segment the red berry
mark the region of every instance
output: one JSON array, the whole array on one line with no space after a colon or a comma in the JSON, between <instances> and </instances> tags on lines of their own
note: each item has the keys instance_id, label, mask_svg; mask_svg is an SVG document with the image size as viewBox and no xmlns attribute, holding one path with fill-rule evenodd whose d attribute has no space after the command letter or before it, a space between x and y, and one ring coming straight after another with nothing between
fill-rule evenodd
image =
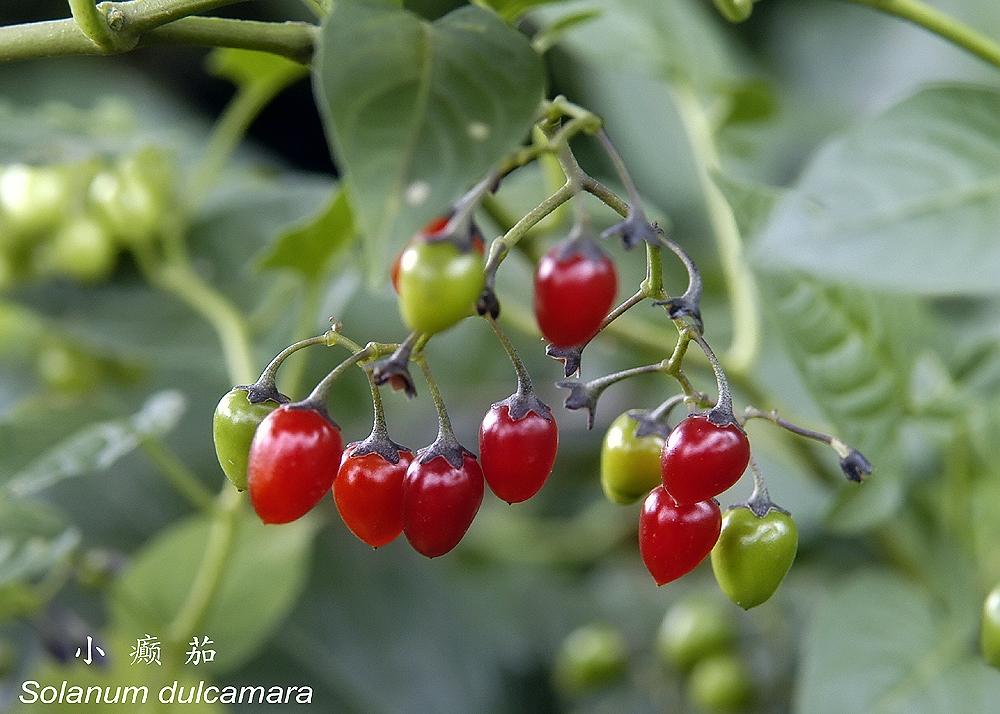
<instances>
[{"instance_id":1,"label":"red berry","mask_svg":"<svg viewBox=\"0 0 1000 714\"><path fill-rule=\"evenodd\" d=\"M721 527L721 513L718 503L711 499L690 505L678 505L662 487L655 487L645 499L640 517L639 532L639 543L642 559L657 585L663 585L679 578L691 571L708 555L719 538Z\"/></svg>"},{"instance_id":2,"label":"red berry","mask_svg":"<svg viewBox=\"0 0 1000 714\"><path fill-rule=\"evenodd\" d=\"M694 414L684 419L670 434L664 446L661 456L661 473L664 486L676 502L683 504L697 503L719 495L738 481L748 465L750 454L749 442L744 431L736 424L719 425L711 422L705 414Z\"/></svg>"},{"instance_id":3,"label":"red berry","mask_svg":"<svg viewBox=\"0 0 1000 714\"><path fill-rule=\"evenodd\" d=\"M388 544L403 531L403 480L414 455L406 450L399 450L399 461L394 464L379 453L373 452L357 455L353 453L359 443L355 442L346 447L339 470L333 485L333 496L340 514L346 525L356 537L374 548Z\"/></svg>"},{"instance_id":4,"label":"red berry","mask_svg":"<svg viewBox=\"0 0 1000 714\"><path fill-rule=\"evenodd\" d=\"M534 310L541 332L549 342L558 347L576 346L588 341L596 334L614 302L617 291L617 276L612 260L592 241L562 241L547 252L539 263L535 277Z\"/></svg>"},{"instance_id":5,"label":"red berry","mask_svg":"<svg viewBox=\"0 0 1000 714\"><path fill-rule=\"evenodd\" d=\"M554 418L529 411L517 420L511 418L509 404L502 402L492 406L482 422L479 437L480 457L485 478L493 492L500 498L509 503L517 503L529 499L539 491L552 470L558 446L558 429Z\"/></svg>"},{"instance_id":6,"label":"red berry","mask_svg":"<svg viewBox=\"0 0 1000 714\"><path fill-rule=\"evenodd\" d=\"M286 523L296 520L313 508L330 488L340 463L343 446L339 428L324 414L315 409L284 405L274 411L261 422L252 441L248 461L248 489L254 509L264 523Z\"/></svg>"},{"instance_id":7,"label":"red berry","mask_svg":"<svg viewBox=\"0 0 1000 714\"><path fill-rule=\"evenodd\" d=\"M409 465L404 482L403 499L403 515L404 533L415 551L431 558L445 554L455 547L469 528L482 502L484 491L484 480L481 468L473 455L466 453L461 466L455 469L444 456L436 455L425 463L419 456Z\"/></svg>"},{"instance_id":8,"label":"red berry","mask_svg":"<svg viewBox=\"0 0 1000 714\"><path fill-rule=\"evenodd\" d=\"M450 220L450 216L442 216L433 219L428 223L424 227L412 240L426 239L433 236L442 231ZM391 283L395 292L399 293L398 283L400 264L405 248L395 255L390 271ZM474 249L482 256L485 251L485 241L477 227L473 224L472 244Z\"/></svg>"}]
</instances>

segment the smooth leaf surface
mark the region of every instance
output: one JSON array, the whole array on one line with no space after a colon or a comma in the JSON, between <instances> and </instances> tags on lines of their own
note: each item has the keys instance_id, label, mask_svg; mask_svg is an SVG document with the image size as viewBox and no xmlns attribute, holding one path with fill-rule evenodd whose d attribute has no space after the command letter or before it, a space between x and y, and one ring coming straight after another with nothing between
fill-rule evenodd
<instances>
[{"instance_id":1,"label":"smooth leaf surface","mask_svg":"<svg viewBox=\"0 0 1000 714\"><path fill-rule=\"evenodd\" d=\"M323 27L315 70L315 84L336 161L349 180L349 195L358 226L366 241L369 278L382 274L386 243L400 243L431 217L443 211L527 135L542 98L544 86L542 64L525 37L490 12L476 7L463 7L432 23L391 7L347 0L337 3Z\"/></svg>"},{"instance_id":2,"label":"smooth leaf surface","mask_svg":"<svg viewBox=\"0 0 1000 714\"><path fill-rule=\"evenodd\" d=\"M21 498L39 492L65 479L108 469L124 456L136 449L145 438L162 436L176 425L185 411L185 398L177 391L163 391L152 395L138 412L131 417L96 423L84 428L74 435L57 444L10 478L5 485L6 492Z\"/></svg>"},{"instance_id":3,"label":"smooth leaf surface","mask_svg":"<svg viewBox=\"0 0 1000 714\"><path fill-rule=\"evenodd\" d=\"M350 244L356 233L352 214L345 190L341 189L336 191L318 215L283 232L260 259L258 265L262 268L279 269L283 268L295 271L307 280L313 281L319 279L328 268L332 257Z\"/></svg>"},{"instance_id":4,"label":"smooth leaf surface","mask_svg":"<svg viewBox=\"0 0 1000 714\"><path fill-rule=\"evenodd\" d=\"M658 0L575 0L539 10L536 14L544 20L554 21L567 15L583 13L596 13L595 19L572 28L562 39L559 46L590 63L664 80L679 80L692 82L704 88L733 79L740 74L732 48L726 43L712 9L707 3L688 0L673 0L669 3Z\"/></svg>"},{"instance_id":5,"label":"smooth leaf surface","mask_svg":"<svg viewBox=\"0 0 1000 714\"><path fill-rule=\"evenodd\" d=\"M957 620L949 619L919 588L889 575L867 574L853 577L818 608L804 644L804 657L796 700L796 711L811 714L866 712L873 714L936 714L943 711L967 714L990 711L1000 699L1000 676L971 654L969 645L976 612L967 613Z\"/></svg>"},{"instance_id":6,"label":"smooth leaf surface","mask_svg":"<svg viewBox=\"0 0 1000 714\"><path fill-rule=\"evenodd\" d=\"M304 586L311 545L316 528L316 523L307 519L277 528L263 526L251 513L240 511L234 535L232 550L225 564L219 589L202 622L202 634L215 641L217 653L216 661L204 664L211 673L218 673L237 668L270 636L296 602ZM162 532L137 555L127 570L116 582L112 596L112 620L119 632L160 633L185 602L211 526L206 518L195 516Z\"/></svg>"},{"instance_id":7,"label":"smooth leaf surface","mask_svg":"<svg viewBox=\"0 0 1000 714\"><path fill-rule=\"evenodd\" d=\"M263 86L282 86L304 77L309 73L305 66L275 54L234 48L221 48L213 51L206 60L206 68L213 75L226 79L242 89L256 85Z\"/></svg>"},{"instance_id":8,"label":"smooth leaf surface","mask_svg":"<svg viewBox=\"0 0 1000 714\"><path fill-rule=\"evenodd\" d=\"M861 123L821 151L794 187L780 202L752 255L759 266L795 268L821 278L890 291L929 295L997 293L1000 289L1000 243L996 239L996 227L1000 221L1000 91L963 85L926 89L875 118Z\"/></svg>"},{"instance_id":9,"label":"smooth leaf surface","mask_svg":"<svg viewBox=\"0 0 1000 714\"><path fill-rule=\"evenodd\" d=\"M477 4L491 8L507 21L512 22L526 12L538 6L562 1L560 0L475 0Z\"/></svg>"}]
</instances>

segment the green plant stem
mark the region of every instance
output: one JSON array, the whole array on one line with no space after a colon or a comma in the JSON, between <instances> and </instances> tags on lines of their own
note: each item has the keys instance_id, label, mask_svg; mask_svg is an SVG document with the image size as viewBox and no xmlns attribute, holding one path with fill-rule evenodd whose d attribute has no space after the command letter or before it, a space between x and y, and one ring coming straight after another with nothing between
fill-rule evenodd
<instances>
[{"instance_id":1,"label":"green plant stem","mask_svg":"<svg viewBox=\"0 0 1000 714\"><path fill-rule=\"evenodd\" d=\"M81 32L92 42L99 47L109 51L114 45L111 29L108 25L106 16L99 10L93 0L69 0L69 5L73 18Z\"/></svg>"},{"instance_id":2,"label":"green plant stem","mask_svg":"<svg viewBox=\"0 0 1000 714\"><path fill-rule=\"evenodd\" d=\"M196 508L207 511L211 510L213 503L212 494L202 485L193 472L157 439L149 436L141 442L141 446L147 456L159 469L171 486L183 496Z\"/></svg>"},{"instance_id":3,"label":"green plant stem","mask_svg":"<svg viewBox=\"0 0 1000 714\"><path fill-rule=\"evenodd\" d=\"M205 541L202 558L185 601L167 628L167 639L176 646L184 645L200 627L222 581L234 540L239 506L242 501L240 493L226 483L215 498L208 534Z\"/></svg>"},{"instance_id":4,"label":"green plant stem","mask_svg":"<svg viewBox=\"0 0 1000 714\"><path fill-rule=\"evenodd\" d=\"M414 354L413 361L417 363L423 374L437 415L439 428L439 438L446 436L450 437L454 440L454 433L444 400L437 382L434 378L424 355L422 354Z\"/></svg>"},{"instance_id":5,"label":"green plant stem","mask_svg":"<svg viewBox=\"0 0 1000 714\"><path fill-rule=\"evenodd\" d=\"M164 266L154 278L157 284L175 295L206 319L216 331L222 344L231 381L235 384L250 384L256 378L249 338L243 317L231 302L210 286L188 264L170 264Z\"/></svg>"},{"instance_id":6,"label":"green plant stem","mask_svg":"<svg viewBox=\"0 0 1000 714\"><path fill-rule=\"evenodd\" d=\"M195 205L201 200L218 177L226 163L237 147L252 123L260 113L292 80L286 81L283 77L282 81L268 82L254 82L239 89L218 119L189 185L188 199L191 204ZM304 67L301 76L307 75Z\"/></svg>"},{"instance_id":7,"label":"green plant stem","mask_svg":"<svg viewBox=\"0 0 1000 714\"><path fill-rule=\"evenodd\" d=\"M713 174L720 170L720 161L708 116L691 86L682 81L678 81L670 85L675 106L689 140L700 186L725 277L732 313L733 337L724 359L729 370L743 374L748 373L757 356L760 340L760 315L758 294L752 273L747 265L741 236L732 209L713 179Z\"/></svg>"},{"instance_id":8,"label":"green plant stem","mask_svg":"<svg viewBox=\"0 0 1000 714\"><path fill-rule=\"evenodd\" d=\"M889 15L897 17L923 28L996 67L1000 68L1000 45L991 38L962 23L954 18L919 0L846 0L857 4L867 6Z\"/></svg>"},{"instance_id":9,"label":"green plant stem","mask_svg":"<svg viewBox=\"0 0 1000 714\"><path fill-rule=\"evenodd\" d=\"M120 54L139 47L154 45L189 45L249 49L281 55L305 65L311 60L317 32L316 26L307 23L295 22L276 23L211 17L184 17L166 25L155 27L138 35L125 35L117 37L115 43L106 48L96 44L86 35L72 18L0 27L0 63L55 56Z\"/></svg>"}]
</instances>

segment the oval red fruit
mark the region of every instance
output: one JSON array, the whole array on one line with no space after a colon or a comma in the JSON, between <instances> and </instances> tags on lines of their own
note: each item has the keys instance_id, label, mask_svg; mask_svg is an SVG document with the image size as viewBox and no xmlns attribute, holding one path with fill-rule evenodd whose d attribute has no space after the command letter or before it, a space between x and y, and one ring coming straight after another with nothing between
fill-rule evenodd
<instances>
[{"instance_id":1,"label":"oval red fruit","mask_svg":"<svg viewBox=\"0 0 1000 714\"><path fill-rule=\"evenodd\" d=\"M721 512L717 502L709 500L689 505L678 505L662 487L655 487L645 499L640 517L639 530L639 542L640 552L644 563L657 585L663 585L679 578L691 571L708 556L719 537L721 529Z\"/></svg>"},{"instance_id":2,"label":"oval red fruit","mask_svg":"<svg viewBox=\"0 0 1000 714\"><path fill-rule=\"evenodd\" d=\"M474 519L484 496L484 479L482 471L475 457L466 453L461 467L455 469L444 456L436 456L424 463L419 456L409 465L404 482L403 497L403 531L415 551L430 558L442 555L450 551L459 543Z\"/></svg>"},{"instance_id":3,"label":"oval red fruit","mask_svg":"<svg viewBox=\"0 0 1000 714\"><path fill-rule=\"evenodd\" d=\"M407 469L413 457L409 451L399 450L399 461L394 464L379 453L373 452L354 455L358 442L347 445L341 465L333 484L333 497L342 518L349 529L358 539L375 548L388 544L403 531L403 483Z\"/></svg>"},{"instance_id":4,"label":"oval red fruit","mask_svg":"<svg viewBox=\"0 0 1000 714\"><path fill-rule=\"evenodd\" d=\"M586 343L596 334L614 302L617 292L617 277L614 265L608 256L591 240L580 248L564 241L550 249L538 264L534 281L534 310L539 327L546 340L558 347L569 347Z\"/></svg>"},{"instance_id":5,"label":"oval red fruit","mask_svg":"<svg viewBox=\"0 0 1000 714\"><path fill-rule=\"evenodd\" d=\"M479 436L480 458L485 479L496 496L509 503L517 503L529 499L539 491L552 470L558 447L558 427L551 414L548 418L530 410L522 418L514 420L510 415L508 404L501 402L493 406L483 419Z\"/></svg>"},{"instance_id":6,"label":"oval red fruit","mask_svg":"<svg viewBox=\"0 0 1000 714\"><path fill-rule=\"evenodd\" d=\"M693 414L684 419L670 434L664 445L661 457L661 473L664 486L676 502L683 504L697 503L719 495L737 482L747 467L750 455L750 445L745 432L736 424L718 425L710 421L706 414Z\"/></svg>"},{"instance_id":7,"label":"oval red fruit","mask_svg":"<svg viewBox=\"0 0 1000 714\"><path fill-rule=\"evenodd\" d=\"M340 463L343 447L340 430L326 415L314 409L283 405L266 417L258 428L252 442L248 462L248 489L254 509L264 523L286 523L296 520L313 508L331 487Z\"/></svg>"}]
</instances>

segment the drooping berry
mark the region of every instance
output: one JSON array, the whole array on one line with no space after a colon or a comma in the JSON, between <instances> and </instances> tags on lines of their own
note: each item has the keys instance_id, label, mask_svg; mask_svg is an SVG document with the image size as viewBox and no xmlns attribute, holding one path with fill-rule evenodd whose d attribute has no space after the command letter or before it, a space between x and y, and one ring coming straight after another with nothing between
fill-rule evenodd
<instances>
[{"instance_id":1,"label":"drooping berry","mask_svg":"<svg viewBox=\"0 0 1000 714\"><path fill-rule=\"evenodd\" d=\"M589 237L579 235L561 242L548 251L538 264L534 280L534 309L539 328L546 339L557 347L569 347L582 344L594 337L613 304L617 293L617 277L614 265L605 252Z\"/></svg>"},{"instance_id":2,"label":"drooping berry","mask_svg":"<svg viewBox=\"0 0 1000 714\"><path fill-rule=\"evenodd\" d=\"M375 549L388 544L403 531L403 483L407 469L413 457L411 452L403 448L397 450L395 464L377 451L358 448L365 442L354 442L345 448L339 471L333 484L333 496L339 512L346 525L355 536Z\"/></svg>"},{"instance_id":3,"label":"drooping berry","mask_svg":"<svg viewBox=\"0 0 1000 714\"><path fill-rule=\"evenodd\" d=\"M248 489L254 509L264 523L286 523L298 519L314 507L330 489L340 464L343 447L340 429L326 414L314 408L306 408L291 404L277 408L261 422L252 441L248 462Z\"/></svg>"},{"instance_id":4,"label":"drooping berry","mask_svg":"<svg viewBox=\"0 0 1000 714\"><path fill-rule=\"evenodd\" d=\"M480 458L485 479L496 496L509 503L517 503L529 499L539 491L552 470L558 447L558 428L550 409L535 398L531 397L538 406L524 409L519 407L517 394L507 400L494 404L484 417L479 434Z\"/></svg>"},{"instance_id":5,"label":"drooping berry","mask_svg":"<svg viewBox=\"0 0 1000 714\"><path fill-rule=\"evenodd\" d=\"M663 485L678 504L694 504L717 496L737 482L749 464L750 448L746 433L736 423L718 424L712 422L706 414L691 414L672 430L664 446L661 458L661 470Z\"/></svg>"},{"instance_id":6,"label":"drooping berry","mask_svg":"<svg viewBox=\"0 0 1000 714\"><path fill-rule=\"evenodd\" d=\"M478 461L470 452L464 452L459 466L454 466L446 457L431 450L425 450L416 457L407 469L403 492L403 531L413 548L430 559L447 553L459 543L474 519L484 496L484 477Z\"/></svg>"},{"instance_id":7,"label":"drooping berry","mask_svg":"<svg viewBox=\"0 0 1000 714\"><path fill-rule=\"evenodd\" d=\"M717 502L710 500L688 505L678 505L662 487L657 487L650 492L643 504L639 527L639 543L641 556L648 570L656 583L662 585L677 579L691 571L708 556L719 537L721 526L721 512Z\"/></svg>"}]
</instances>

